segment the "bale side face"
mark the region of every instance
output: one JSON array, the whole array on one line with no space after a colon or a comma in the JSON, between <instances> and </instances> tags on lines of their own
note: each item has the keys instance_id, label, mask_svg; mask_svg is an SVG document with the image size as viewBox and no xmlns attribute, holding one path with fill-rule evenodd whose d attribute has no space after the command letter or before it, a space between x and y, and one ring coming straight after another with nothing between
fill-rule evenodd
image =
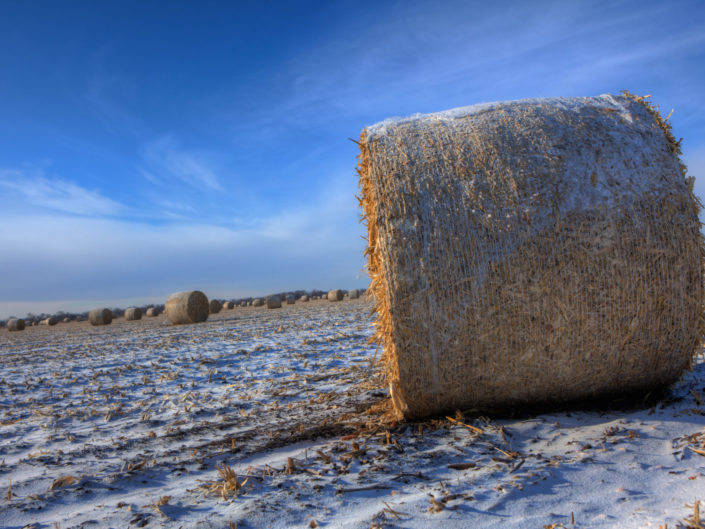
<instances>
[{"instance_id":1,"label":"bale side face","mask_svg":"<svg viewBox=\"0 0 705 529\"><path fill-rule=\"evenodd\" d=\"M218 300L214 299L210 301L209 306L209 310L211 314L216 314L220 312L222 308L222 303Z\"/></svg>"},{"instance_id":2,"label":"bale side face","mask_svg":"<svg viewBox=\"0 0 705 529\"><path fill-rule=\"evenodd\" d=\"M268 296L266 300L266 304L268 309L274 309L281 308L282 304L281 300L279 296Z\"/></svg>"},{"instance_id":3,"label":"bale side face","mask_svg":"<svg viewBox=\"0 0 705 529\"><path fill-rule=\"evenodd\" d=\"M209 303L205 294L200 291L185 291L170 295L165 304L165 313L167 317L172 324L180 324L199 323L207 320L209 313Z\"/></svg>"},{"instance_id":4,"label":"bale side face","mask_svg":"<svg viewBox=\"0 0 705 529\"><path fill-rule=\"evenodd\" d=\"M456 409L496 409L550 401L582 399L613 392L645 389L673 382L689 366L703 330L702 238L699 230L698 203L684 177L675 142L651 109L631 96L602 96L594 98L524 101L488 105L431 116L380 124L362 132L359 168L362 208L368 231L368 270L377 313L376 338L383 346L386 370L395 407L409 419Z\"/></svg>"},{"instance_id":5,"label":"bale side face","mask_svg":"<svg viewBox=\"0 0 705 529\"><path fill-rule=\"evenodd\" d=\"M9 332L23 331L25 328L25 321L20 318L12 318L7 321L6 325Z\"/></svg>"},{"instance_id":6,"label":"bale side face","mask_svg":"<svg viewBox=\"0 0 705 529\"><path fill-rule=\"evenodd\" d=\"M344 291L339 289L334 289L336 290L330 290L328 293L328 301L335 302L342 301L344 297Z\"/></svg>"},{"instance_id":7,"label":"bale side face","mask_svg":"<svg viewBox=\"0 0 705 529\"><path fill-rule=\"evenodd\" d=\"M90 311L89 316L89 322L94 326L107 325L111 323L113 318L113 314L109 309L105 308L98 308Z\"/></svg>"},{"instance_id":8,"label":"bale side face","mask_svg":"<svg viewBox=\"0 0 705 529\"><path fill-rule=\"evenodd\" d=\"M138 307L132 307L125 310L124 316L125 320L130 321L140 320L142 317L142 310Z\"/></svg>"}]
</instances>

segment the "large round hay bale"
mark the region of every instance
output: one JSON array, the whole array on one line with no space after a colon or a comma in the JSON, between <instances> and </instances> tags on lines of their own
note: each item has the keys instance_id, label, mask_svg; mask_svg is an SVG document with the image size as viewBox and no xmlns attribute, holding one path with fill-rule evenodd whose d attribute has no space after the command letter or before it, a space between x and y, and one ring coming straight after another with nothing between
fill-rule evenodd
<instances>
[{"instance_id":1,"label":"large round hay bale","mask_svg":"<svg viewBox=\"0 0 705 529\"><path fill-rule=\"evenodd\" d=\"M292 295L287 295L286 298L286 303L289 304L295 304L295 297Z\"/></svg>"},{"instance_id":2,"label":"large round hay bale","mask_svg":"<svg viewBox=\"0 0 705 529\"><path fill-rule=\"evenodd\" d=\"M185 291L172 294L168 298L165 305L165 312L166 316L172 324L178 324L199 323L207 320L209 313L209 304L208 299L202 291Z\"/></svg>"},{"instance_id":3,"label":"large round hay bale","mask_svg":"<svg viewBox=\"0 0 705 529\"><path fill-rule=\"evenodd\" d=\"M339 289L334 289L336 290L330 290L327 297L328 301L335 302L342 301L344 298L344 291Z\"/></svg>"},{"instance_id":4,"label":"large round hay bale","mask_svg":"<svg viewBox=\"0 0 705 529\"><path fill-rule=\"evenodd\" d=\"M209 305L209 310L211 314L216 314L220 312L223 306L221 302L219 300L213 299L211 299Z\"/></svg>"},{"instance_id":5,"label":"large round hay bale","mask_svg":"<svg viewBox=\"0 0 705 529\"><path fill-rule=\"evenodd\" d=\"M63 323L70 323L71 321L72 320L68 317L64 317L62 320Z\"/></svg>"},{"instance_id":6,"label":"large round hay bale","mask_svg":"<svg viewBox=\"0 0 705 529\"><path fill-rule=\"evenodd\" d=\"M232 301L227 301L223 304L223 308L229 310L233 309L234 307L234 302Z\"/></svg>"},{"instance_id":7,"label":"large round hay bale","mask_svg":"<svg viewBox=\"0 0 705 529\"><path fill-rule=\"evenodd\" d=\"M90 311L89 316L89 321L93 326L107 325L111 323L113 318L113 314L112 311L106 308L98 308Z\"/></svg>"},{"instance_id":8,"label":"large round hay bale","mask_svg":"<svg viewBox=\"0 0 705 529\"><path fill-rule=\"evenodd\" d=\"M309 302L309 296L307 295L303 295L298 299L302 302Z\"/></svg>"},{"instance_id":9,"label":"large round hay bale","mask_svg":"<svg viewBox=\"0 0 705 529\"><path fill-rule=\"evenodd\" d=\"M22 331L25 329L25 321L20 318L12 318L7 321L6 325L9 332Z\"/></svg>"},{"instance_id":10,"label":"large round hay bale","mask_svg":"<svg viewBox=\"0 0 705 529\"><path fill-rule=\"evenodd\" d=\"M641 99L628 95L532 100L479 105L431 115L384 122L362 131L360 166L361 203L368 231L368 268L377 317L377 339L382 345L394 407L409 418L458 409L498 409L543 402L585 399L616 392L641 390L673 382L689 367L703 332L703 248L698 219L699 205L679 157L679 146L661 116Z\"/></svg>"},{"instance_id":11,"label":"large round hay bale","mask_svg":"<svg viewBox=\"0 0 705 529\"><path fill-rule=\"evenodd\" d=\"M159 308L157 307L149 307L146 311L145 315L148 317L154 317L158 316L161 312Z\"/></svg>"},{"instance_id":12,"label":"large round hay bale","mask_svg":"<svg viewBox=\"0 0 705 529\"><path fill-rule=\"evenodd\" d=\"M257 298L252 301L249 303L253 306L263 306L265 303L263 299L261 298Z\"/></svg>"},{"instance_id":13,"label":"large round hay bale","mask_svg":"<svg viewBox=\"0 0 705 529\"><path fill-rule=\"evenodd\" d=\"M58 322L58 318L54 316L50 316L40 321L40 325L55 326Z\"/></svg>"},{"instance_id":14,"label":"large round hay bale","mask_svg":"<svg viewBox=\"0 0 705 529\"><path fill-rule=\"evenodd\" d=\"M272 309L281 308L282 306L281 300L279 296L277 295L273 295L275 296L267 296L266 301L266 305L268 309Z\"/></svg>"},{"instance_id":15,"label":"large round hay bale","mask_svg":"<svg viewBox=\"0 0 705 529\"><path fill-rule=\"evenodd\" d=\"M124 316L125 320L129 321L140 320L142 317L142 310L138 307L133 307L125 309Z\"/></svg>"},{"instance_id":16,"label":"large round hay bale","mask_svg":"<svg viewBox=\"0 0 705 529\"><path fill-rule=\"evenodd\" d=\"M359 299L360 295L360 291L356 289L354 289L349 291L349 298L352 299Z\"/></svg>"}]
</instances>

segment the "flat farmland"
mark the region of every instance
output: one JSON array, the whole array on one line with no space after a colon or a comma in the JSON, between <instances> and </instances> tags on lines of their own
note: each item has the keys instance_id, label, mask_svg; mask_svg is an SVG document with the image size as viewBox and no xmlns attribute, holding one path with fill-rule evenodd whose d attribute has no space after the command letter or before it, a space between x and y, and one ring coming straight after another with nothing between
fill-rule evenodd
<instances>
[{"instance_id":1,"label":"flat farmland","mask_svg":"<svg viewBox=\"0 0 705 529\"><path fill-rule=\"evenodd\" d=\"M399 423L383 414L388 397L375 362L379 353L368 341L373 331L371 305L362 299L336 303L321 301L284 305L282 309L238 308L213 315L203 324L172 326L162 316L133 322L117 319L110 326L92 327L86 322L34 327L15 333L0 331L0 526L13 528L202 527L419 527L575 527L673 527L694 515L696 502L705 498L705 360L698 355L694 369L656 399L647 395L641 405L586 406L501 418L459 413L426 421Z\"/></svg>"}]
</instances>

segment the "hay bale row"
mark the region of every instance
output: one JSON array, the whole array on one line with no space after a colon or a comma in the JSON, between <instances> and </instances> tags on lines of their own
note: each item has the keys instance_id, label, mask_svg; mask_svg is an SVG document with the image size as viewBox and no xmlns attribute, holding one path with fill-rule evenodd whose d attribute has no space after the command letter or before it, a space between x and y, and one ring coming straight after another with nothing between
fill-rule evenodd
<instances>
[{"instance_id":1,"label":"hay bale row","mask_svg":"<svg viewBox=\"0 0 705 529\"><path fill-rule=\"evenodd\" d=\"M12 318L7 321L6 325L9 332L23 331L25 328L25 320L20 318Z\"/></svg>"},{"instance_id":2,"label":"hay bale row","mask_svg":"<svg viewBox=\"0 0 705 529\"><path fill-rule=\"evenodd\" d=\"M221 302L219 300L213 299L211 299L209 305L209 312L212 314L216 314L220 312L223 306Z\"/></svg>"},{"instance_id":3,"label":"hay bale row","mask_svg":"<svg viewBox=\"0 0 705 529\"><path fill-rule=\"evenodd\" d=\"M209 313L209 303L205 294L200 291L185 291L171 294L166 301L165 310L166 316L172 324L183 324L203 322L207 320Z\"/></svg>"},{"instance_id":4,"label":"hay bale row","mask_svg":"<svg viewBox=\"0 0 705 529\"><path fill-rule=\"evenodd\" d=\"M689 367L703 334L703 248L698 219L699 206L669 126L642 98L628 95L532 100L478 105L441 113L380 123L361 132L359 172L363 213L368 233L367 264L377 317L376 338L381 345L394 407L408 418L461 409L492 409L594 397L608 393L647 389L673 382Z\"/></svg>"},{"instance_id":5,"label":"hay bale row","mask_svg":"<svg viewBox=\"0 0 705 529\"><path fill-rule=\"evenodd\" d=\"M140 320L142 317L142 312L140 308L136 307L132 307L125 310L124 314L125 320L130 321Z\"/></svg>"},{"instance_id":6,"label":"hay bale row","mask_svg":"<svg viewBox=\"0 0 705 529\"><path fill-rule=\"evenodd\" d=\"M148 317L158 317L161 312L160 308L156 307L149 307L146 311L145 315Z\"/></svg>"},{"instance_id":7,"label":"hay bale row","mask_svg":"<svg viewBox=\"0 0 705 529\"><path fill-rule=\"evenodd\" d=\"M282 307L282 303L280 298L277 294L273 296L268 296L266 299L266 304L268 309L273 309L280 308Z\"/></svg>"},{"instance_id":8,"label":"hay bale row","mask_svg":"<svg viewBox=\"0 0 705 529\"><path fill-rule=\"evenodd\" d=\"M335 302L342 301L344 298L344 291L339 289L329 290L327 297L328 301Z\"/></svg>"},{"instance_id":9,"label":"hay bale row","mask_svg":"<svg viewBox=\"0 0 705 529\"><path fill-rule=\"evenodd\" d=\"M91 310L89 314L89 322L94 326L99 326L111 324L113 317L113 313L109 309L105 308L96 308L98 309Z\"/></svg>"}]
</instances>

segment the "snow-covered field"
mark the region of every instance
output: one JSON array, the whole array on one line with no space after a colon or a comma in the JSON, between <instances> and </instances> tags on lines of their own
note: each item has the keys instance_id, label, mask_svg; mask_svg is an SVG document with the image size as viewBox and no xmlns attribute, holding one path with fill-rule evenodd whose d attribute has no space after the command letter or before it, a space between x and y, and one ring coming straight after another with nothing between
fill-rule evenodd
<instances>
[{"instance_id":1,"label":"snow-covered field","mask_svg":"<svg viewBox=\"0 0 705 529\"><path fill-rule=\"evenodd\" d=\"M650 395L636 405L633 399L577 409L491 418L456 415L423 422L397 425L384 415L386 393L372 366L377 350L366 343L372 331L369 304L361 301L299 303L276 310L249 307L225 311L198 325L170 326L162 317L95 328L84 322L32 328L14 334L0 329L0 527L99 528L110 527L237 528L262 527L430 527L565 528L695 526L696 506L705 496L705 356L698 356L694 370L663 395Z\"/></svg>"}]
</instances>

